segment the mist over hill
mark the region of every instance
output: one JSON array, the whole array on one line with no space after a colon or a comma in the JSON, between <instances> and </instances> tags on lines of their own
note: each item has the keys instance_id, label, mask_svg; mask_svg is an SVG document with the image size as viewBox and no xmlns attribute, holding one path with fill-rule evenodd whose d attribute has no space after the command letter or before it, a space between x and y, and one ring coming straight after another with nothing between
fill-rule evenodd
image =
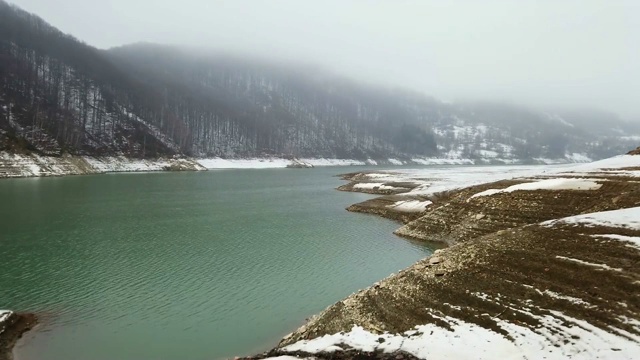
<instances>
[{"instance_id":1,"label":"mist over hill","mask_svg":"<svg viewBox=\"0 0 640 360\"><path fill-rule=\"evenodd\" d=\"M105 50L99 50L59 31L38 17L0 0L0 150L58 156L64 153L83 155L121 155L138 158L180 155L199 157L320 157L366 159L446 157L496 161L529 161L540 158L570 160L586 157L597 159L624 152L640 142L640 127L611 113L587 109L549 110L495 102L466 102L446 103L413 91L374 86L335 75L318 67L265 60L190 48L142 43Z\"/></svg>"}]
</instances>

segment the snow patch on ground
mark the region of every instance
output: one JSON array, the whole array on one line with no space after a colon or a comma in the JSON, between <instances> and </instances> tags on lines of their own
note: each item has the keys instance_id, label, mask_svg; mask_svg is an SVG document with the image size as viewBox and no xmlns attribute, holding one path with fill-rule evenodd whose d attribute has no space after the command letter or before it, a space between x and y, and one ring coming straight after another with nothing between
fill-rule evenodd
<instances>
[{"instance_id":1,"label":"snow patch on ground","mask_svg":"<svg viewBox=\"0 0 640 360\"><path fill-rule=\"evenodd\" d=\"M57 157L49 156L42 156L35 154L28 155L12 154L5 152L0 152L0 178L74 175L81 174L91 174L111 172L136 172L163 171L170 167L194 170L206 170L192 160L183 158L161 159L131 159L123 156L115 157L85 157L65 155Z\"/></svg>"},{"instance_id":2,"label":"snow patch on ground","mask_svg":"<svg viewBox=\"0 0 640 360\"><path fill-rule=\"evenodd\" d=\"M13 313L12 311L8 310L0 310L0 335L5 329L5 323Z\"/></svg>"},{"instance_id":3,"label":"snow patch on ground","mask_svg":"<svg viewBox=\"0 0 640 360\"><path fill-rule=\"evenodd\" d=\"M278 168L286 168L291 162L290 160L278 158L266 159L252 158L254 159L233 159L211 158L209 159L198 159L197 162L201 165L208 169L255 169Z\"/></svg>"},{"instance_id":4,"label":"snow patch on ground","mask_svg":"<svg viewBox=\"0 0 640 360\"><path fill-rule=\"evenodd\" d=\"M558 299L565 300L575 304L581 305L589 307L592 306L590 303L583 300L579 298L574 297L560 294L556 292L549 290L539 291L541 290L535 289L540 293L546 295L553 298Z\"/></svg>"},{"instance_id":5,"label":"snow patch on ground","mask_svg":"<svg viewBox=\"0 0 640 360\"><path fill-rule=\"evenodd\" d=\"M417 164L424 165L473 165L474 161L470 159L462 158L412 158L411 161Z\"/></svg>"},{"instance_id":6,"label":"snow patch on ground","mask_svg":"<svg viewBox=\"0 0 640 360\"><path fill-rule=\"evenodd\" d=\"M330 159L320 158L316 159L308 158L298 159L294 161L282 158L258 158L236 159L211 158L207 159L201 159L195 160L207 169L261 169L284 168L293 163L296 162L312 165L313 167L332 166L359 166L366 165L366 162L349 159ZM368 160L369 164L374 165L378 165L374 160Z\"/></svg>"},{"instance_id":7,"label":"snow patch on ground","mask_svg":"<svg viewBox=\"0 0 640 360\"><path fill-rule=\"evenodd\" d=\"M631 247L640 250L640 237L636 237L628 236L613 234L606 234L602 235L591 235L591 237L598 238L602 238L615 240L624 242L629 247Z\"/></svg>"},{"instance_id":8,"label":"snow patch on ground","mask_svg":"<svg viewBox=\"0 0 640 360\"><path fill-rule=\"evenodd\" d=\"M619 329L613 329L619 336L593 326L587 322L570 317L555 311L546 311L547 315L535 315L523 310L517 310L536 319L543 325L536 330L498 319L497 325L510 334L511 340L498 333L453 317L436 315L435 311L431 311L433 316L448 324L452 331L433 324L416 326L415 330L409 331L402 334L373 334L356 325L350 332L333 334L310 340L303 340L280 349L287 352L303 351L312 354L322 352L330 353L348 348L369 352L376 351L390 352L404 351L423 359L439 359L444 358L457 359L534 359L543 358L553 360L571 358L575 360L600 358L613 359L636 359L640 348L640 344L624 337L627 333Z\"/></svg>"},{"instance_id":9,"label":"snow patch on ground","mask_svg":"<svg viewBox=\"0 0 640 360\"><path fill-rule=\"evenodd\" d=\"M580 225L591 227L599 226L625 228L640 231L640 207L631 208L586 214L573 216L560 219L547 221L542 223L543 226L552 226L557 224Z\"/></svg>"},{"instance_id":10,"label":"snow patch on ground","mask_svg":"<svg viewBox=\"0 0 640 360\"><path fill-rule=\"evenodd\" d=\"M569 161L576 163L588 163L593 161L593 160L584 154L578 153L570 153L572 154L567 154L566 157Z\"/></svg>"},{"instance_id":11,"label":"snow patch on ground","mask_svg":"<svg viewBox=\"0 0 640 360\"><path fill-rule=\"evenodd\" d=\"M583 265L600 268L605 270L622 271L622 269L618 268L613 268L609 266L606 264L593 263L573 258L561 256L556 256L556 258L568 261L577 263Z\"/></svg>"},{"instance_id":12,"label":"snow patch on ground","mask_svg":"<svg viewBox=\"0 0 640 360\"><path fill-rule=\"evenodd\" d=\"M576 172L580 173L587 172L602 172L604 171L608 173L613 169L617 169L632 167L640 167L640 156L636 155L620 155L614 157L586 164L575 166L567 170L574 173ZM613 171L615 174L615 170Z\"/></svg>"},{"instance_id":13,"label":"snow patch on ground","mask_svg":"<svg viewBox=\"0 0 640 360\"><path fill-rule=\"evenodd\" d=\"M304 158L300 160L317 167L328 166L362 166L367 164L363 161L356 160L350 159L337 159L315 158Z\"/></svg>"},{"instance_id":14,"label":"snow patch on ground","mask_svg":"<svg viewBox=\"0 0 640 360\"><path fill-rule=\"evenodd\" d=\"M425 211L428 206L433 203L430 201L408 200L401 200L403 201L398 201L393 204L387 207L398 211L407 212L421 212Z\"/></svg>"},{"instance_id":15,"label":"snow patch on ground","mask_svg":"<svg viewBox=\"0 0 640 360\"><path fill-rule=\"evenodd\" d=\"M358 183L353 186L354 189L367 189L374 190L372 189L379 190L394 190L398 189L397 187L384 185L383 183Z\"/></svg>"},{"instance_id":16,"label":"snow patch on ground","mask_svg":"<svg viewBox=\"0 0 640 360\"><path fill-rule=\"evenodd\" d=\"M489 196L501 193L508 193L516 191L554 190L596 190L603 186L592 179L581 179L559 178L554 178L552 179L548 179L532 182L514 185L503 189L489 189L471 196L473 198L484 196Z\"/></svg>"},{"instance_id":17,"label":"snow patch on ground","mask_svg":"<svg viewBox=\"0 0 640 360\"><path fill-rule=\"evenodd\" d=\"M400 171L368 173L365 176L376 183L406 182L416 184L416 187L410 191L400 195L413 196L428 196L442 192L454 190L484 183L521 177L528 177L537 176L545 172L555 172L560 167L556 166L536 165L520 165L518 166L460 166L453 171L448 167L437 167L418 169L403 169Z\"/></svg>"},{"instance_id":18,"label":"snow patch on ground","mask_svg":"<svg viewBox=\"0 0 640 360\"><path fill-rule=\"evenodd\" d=\"M163 160L151 161L153 160L130 159L123 157L113 157L97 158L85 157L85 159L98 173L115 172L141 172L162 171L165 167L170 165L168 161Z\"/></svg>"}]
</instances>

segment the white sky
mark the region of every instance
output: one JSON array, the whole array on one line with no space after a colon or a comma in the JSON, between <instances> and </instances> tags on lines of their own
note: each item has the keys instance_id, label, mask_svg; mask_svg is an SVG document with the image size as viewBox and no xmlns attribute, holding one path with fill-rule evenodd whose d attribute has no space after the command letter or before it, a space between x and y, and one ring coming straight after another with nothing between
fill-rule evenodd
<instances>
[{"instance_id":1,"label":"white sky","mask_svg":"<svg viewBox=\"0 0 640 360\"><path fill-rule=\"evenodd\" d=\"M640 0L536 0L466 0L436 1L388 0L253 0L100 0L9 0L28 11L36 13L55 26L94 46L105 48L139 41L191 45L242 52L318 64L342 74L367 81L416 89L441 99L470 98L514 101L534 105L587 106L612 110L628 118L640 118Z\"/></svg>"}]
</instances>

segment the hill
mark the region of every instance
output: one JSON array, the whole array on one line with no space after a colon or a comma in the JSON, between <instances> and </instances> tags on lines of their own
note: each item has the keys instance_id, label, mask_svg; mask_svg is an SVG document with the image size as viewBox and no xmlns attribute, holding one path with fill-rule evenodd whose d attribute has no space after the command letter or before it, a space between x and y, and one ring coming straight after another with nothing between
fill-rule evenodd
<instances>
[{"instance_id":1,"label":"hill","mask_svg":"<svg viewBox=\"0 0 640 360\"><path fill-rule=\"evenodd\" d=\"M552 112L504 103L473 102L447 103L411 91L370 86L337 76L316 67L284 63L172 46L137 44L106 50L99 50L63 33L36 16L0 0L0 151L56 156L64 154L98 156L125 156L131 158L153 158L177 155L196 157L315 157L363 159L387 159L462 158L485 162L574 161L607 157L637 145L639 130L637 125L623 121L614 114L588 110Z\"/></svg>"}]
</instances>

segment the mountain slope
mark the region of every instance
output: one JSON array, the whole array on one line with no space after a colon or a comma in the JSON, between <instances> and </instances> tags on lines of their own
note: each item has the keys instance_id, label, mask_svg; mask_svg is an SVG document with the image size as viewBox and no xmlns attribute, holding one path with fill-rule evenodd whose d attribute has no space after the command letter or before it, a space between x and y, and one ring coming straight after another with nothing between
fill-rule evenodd
<instances>
[{"instance_id":1,"label":"mountain slope","mask_svg":"<svg viewBox=\"0 0 640 360\"><path fill-rule=\"evenodd\" d=\"M334 76L316 68L209 53L197 50L147 44L138 44L102 51L82 43L52 27L38 17L0 0L0 149L17 152L31 151L46 155L74 154L95 155L122 155L138 158L178 155L202 157L283 156L351 158L364 159L446 157L514 161L540 158L561 159L574 158L574 153L598 159L634 146L637 139L629 136L640 132L614 115L594 112L580 113L549 113L506 104L470 103L446 104L416 93L366 86ZM605 120L608 126L604 131L591 125Z\"/></svg>"}]
</instances>

